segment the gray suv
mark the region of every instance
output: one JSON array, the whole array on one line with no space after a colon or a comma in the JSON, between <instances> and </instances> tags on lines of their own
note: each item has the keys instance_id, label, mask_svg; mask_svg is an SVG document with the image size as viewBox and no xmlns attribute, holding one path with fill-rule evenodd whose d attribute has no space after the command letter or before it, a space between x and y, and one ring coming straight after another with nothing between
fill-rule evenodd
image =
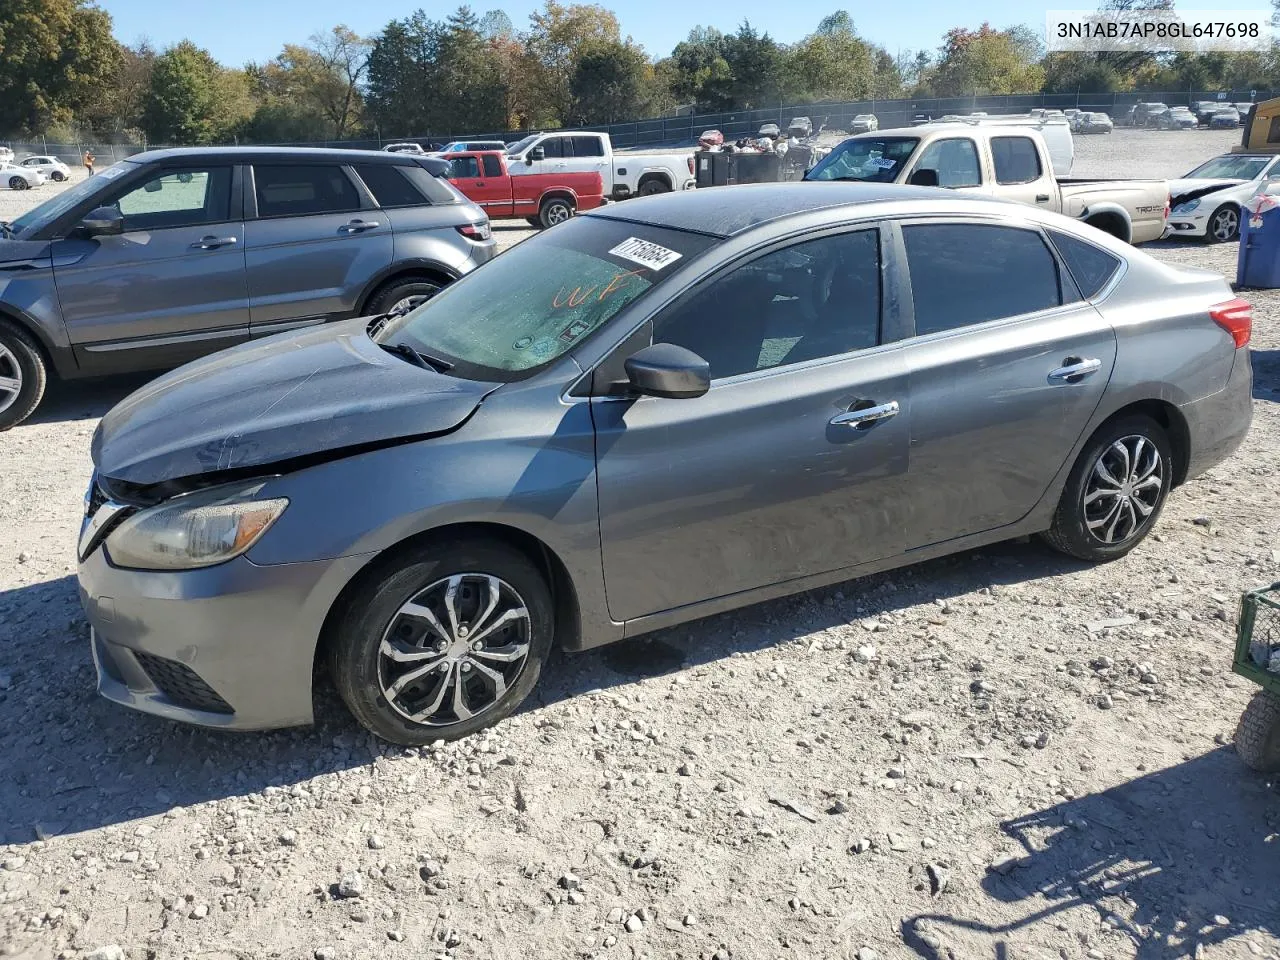
<instances>
[{"instance_id":1,"label":"gray suv","mask_svg":"<svg viewBox=\"0 0 1280 960\"><path fill-rule=\"evenodd\" d=\"M143 153L118 163L41 204L4 227L0 247L0 430L29 417L40 401L50 372L65 379L171 367L243 341L290 329L411 306L496 255L486 214L447 183L448 165L432 158L349 150L241 148L193 148Z\"/></svg>"}]
</instances>

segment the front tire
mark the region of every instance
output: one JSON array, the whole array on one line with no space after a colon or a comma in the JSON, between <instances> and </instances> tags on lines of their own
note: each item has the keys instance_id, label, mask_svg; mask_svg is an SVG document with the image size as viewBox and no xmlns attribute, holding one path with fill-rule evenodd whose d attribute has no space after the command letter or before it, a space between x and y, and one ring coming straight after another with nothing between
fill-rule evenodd
<instances>
[{"instance_id":1,"label":"front tire","mask_svg":"<svg viewBox=\"0 0 1280 960\"><path fill-rule=\"evenodd\" d=\"M364 580L345 605L329 650L331 672L338 692L358 722L382 739L408 747L465 737L508 717L526 698L536 684L554 636L554 609L548 584L534 564L522 554L497 542L466 539L422 545L394 558Z\"/></svg>"},{"instance_id":2,"label":"front tire","mask_svg":"<svg viewBox=\"0 0 1280 960\"><path fill-rule=\"evenodd\" d=\"M1205 239L1207 243L1213 244L1233 241L1239 239L1240 224L1240 208L1234 204L1224 204L1215 210L1209 220L1206 230Z\"/></svg>"},{"instance_id":3,"label":"front tire","mask_svg":"<svg viewBox=\"0 0 1280 960\"><path fill-rule=\"evenodd\" d=\"M1263 689L1255 694L1241 716L1234 738L1237 752L1245 764L1252 769L1262 772L1280 772L1280 696Z\"/></svg>"},{"instance_id":4,"label":"front tire","mask_svg":"<svg viewBox=\"0 0 1280 960\"><path fill-rule=\"evenodd\" d=\"M406 277L390 281L377 290L368 303L364 314L374 316L391 313L400 313L413 309L432 297L442 289L441 284L419 277Z\"/></svg>"},{"instance_id":5,"label":"front tire","mask_svg":"<svg viewBox=\"0 0 1280 960\"><path fill-rule=\"evenodd\" d=\"M20 191L29 189L29 185L24 178L18 176L14 176L9 179L8 184L11 190Z\"/></svg>"},{"instance_id":6,"label":"front tire","mask_svg":"<svg viewBox=\"0 0 1280 960\"><path fill-rule=\"evenodd\" d=\"M1163 429L1149 417L1134 414L1105 425L1089 440L1071 471L1049 530L1041 536L1055 550L1095 564L1122 558L1147 536L1160 514L1172 483L1173 464L1171 447Z\"/></svg>"},{"instance_id":7,"label":"front tire","mask_svg":"<svg viewBox=\"0 0 1280 960\"><path fill-rule=\"evenodd\" d=\"M557 197L544 201L540 209L539 218L539 225L544 229L549 229L572 218L574 214L574 208L568 200Z\"/></svg>"},{"instance_id":8,"label":"front tire","mask_svg":"<svg viewBox=\"0 0 1280 960\"><path fill-rule=\"evenodd\" d=\"M0 321L0 431L6 430L24 421L37 407L44 394L47 381L47 372L43 358L34 340L24 331Z\"/></svg>"}]
</instances>

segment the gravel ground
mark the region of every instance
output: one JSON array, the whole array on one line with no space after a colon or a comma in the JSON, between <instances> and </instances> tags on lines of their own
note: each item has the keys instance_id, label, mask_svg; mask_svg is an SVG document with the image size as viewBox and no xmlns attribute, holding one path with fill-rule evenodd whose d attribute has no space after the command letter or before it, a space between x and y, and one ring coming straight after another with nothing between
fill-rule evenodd
<instances>
[{"instance_id":1,"label":"gravel ground","mask_svg":"<svg viewBox=\"0 0 1280 960\"><path fill-rule=\"evenodd\" d=\"M467 742L417 751L383 747L360 732L324 690L315 729L233 737L135 715L96 699L72 556L96 417L140 380L62 388L32 421L0 439L0 843L0 952L23 957L156 958L642 958L1037 958L1280 957L1280 792L1275 781L1246 772L1228 744L1251 688L1228 672L1238 592L1276 578L1280 553L1280 293L1254 292L1255 428L1240 455L1172 495L1156 534L1126 560L1089 569L1030 543L1009 543L722 616L599 652L554 659L526 710ZM1080 138L1078 173L1178 175L1235 138L1196 132ZM1152 244L1156 257L1234 272L1235 246Z\"/></svg>"}]
</instances>

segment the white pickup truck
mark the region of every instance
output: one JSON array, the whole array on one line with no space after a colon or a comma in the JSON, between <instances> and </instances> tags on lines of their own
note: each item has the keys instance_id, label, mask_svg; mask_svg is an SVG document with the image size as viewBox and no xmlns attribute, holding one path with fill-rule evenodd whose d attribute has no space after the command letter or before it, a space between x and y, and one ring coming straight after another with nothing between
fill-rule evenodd
<instances>
[{"instance_id":1,"label":"white pickup truck","mask_svg":"<svg viewBox=\"0 0 1280 960\"><path fill-rule=\"evenodd\" d=\"M1057 178L1043 138L1030 127L936 125L860 134L843 141L805 175L805 181L849 180L934 186L1045 208L1079 219L1124 241L1137 244L1161 238L1169 211L1169 194L1167 181Z\"/></svg>"},{"instance_id":2,"label":"white pickup truck","mask_svg":"<svg viewBox=\"0 0 1280 960\"><path fill-rule=\"evenodd\" d=\"M531 135L506 147L507 164L511 175L564 172L599 172L603 181L604 195L615 200L679 190L692 189L695 185L693 158L691 153L654 154L642 153L615 154L608 134L582 131L556 131Z\"/></svg>"}]
</instances>

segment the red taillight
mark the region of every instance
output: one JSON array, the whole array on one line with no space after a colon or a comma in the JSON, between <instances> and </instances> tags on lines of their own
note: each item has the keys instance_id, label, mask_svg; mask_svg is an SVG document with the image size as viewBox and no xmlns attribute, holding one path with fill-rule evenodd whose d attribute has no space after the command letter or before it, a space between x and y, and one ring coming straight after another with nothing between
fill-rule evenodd
<instances>
[{"instance_id":1,"label":"red taillight","mask_svg":"<svg viewBox=\"0 0 1280 960\"><path fill-rule=\"evenodd\" d=\"M687 162L690 175L694 175L695 171L695 163L694 158L691 153L687 158Z\"/></svg>"},{"instance_id":2,"label":"red taillight","mask_svg":"<svg viewBox=\"0 0 1280 960\"><path fill-rule=\"evenodd\" d=\"M486 241L491 239L492 233L490 224L487 222L477 224L465 224L457 227L458 232L470 239L477 241Z\"/></svg>"},{"instance_id":3,"label":"red taillight","mask_svg":"<svg viewBox=\"0 0 1280 960\"><path fill-rule=\"evenodd\" d=\"M1164 218L1167 222L1167 220L1171 212L1171 196L1167 194L1166 201L1164 212Z\"/></svg>"},{"instance_id":4,"label":"red taillight","mask_svg":"<svg viewBox=\"0 0 1280 960\"><path fill-rule=\"evenodd\" d=\"M1249 343L1252 326L1252 304L1238 297L1210 308L1209 313L1214 322L1230 334L1237 348L1243 347Z\"/></svg>"}]
</instances>

